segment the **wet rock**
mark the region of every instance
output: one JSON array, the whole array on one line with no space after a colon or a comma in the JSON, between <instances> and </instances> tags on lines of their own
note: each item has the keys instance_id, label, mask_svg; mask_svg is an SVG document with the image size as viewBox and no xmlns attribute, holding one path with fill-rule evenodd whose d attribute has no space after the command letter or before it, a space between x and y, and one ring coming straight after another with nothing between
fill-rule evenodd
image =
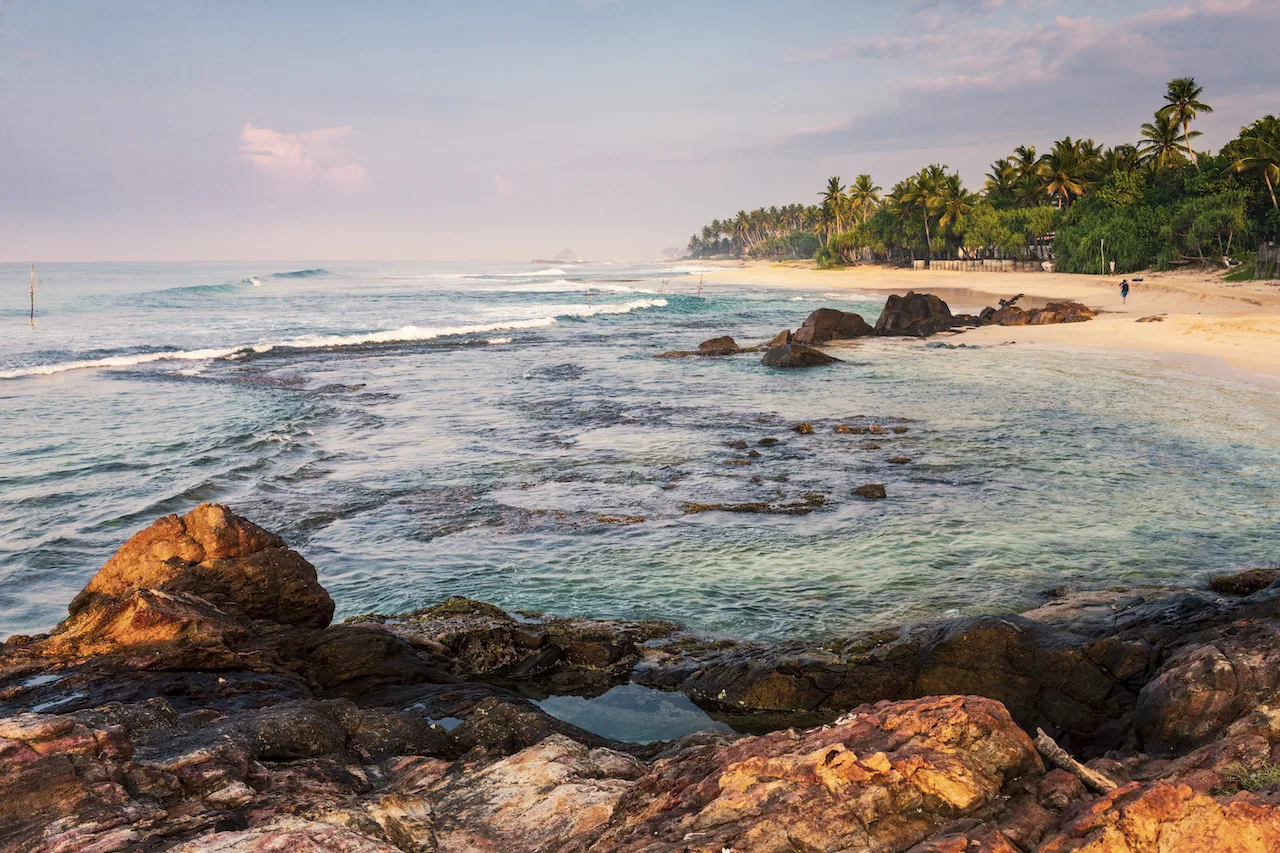
<instances>
[{"instance_id":1,"label":"wet rock","mask_svg":"<svg viewBox=\"0 0 1280 853\"><path fill-rule=\"evenodd\" d=\"M781 443L779 439L771 437L767 437L760 439L756 444L761 447L774 447Z\"/></svg>"},{"instance_id":2,"label":"wet rock","mask_svg":"<svg viewBox=\"0 0 1280 853\"><path fill-rule=\"evenodd\" d=\"M684 503L683 508L687 514L695 514L707 512L721 512L755 514L767 514L798 515L807 514L825 505L826 499L822 494L811 493L805 495L798 501L789 501L773 503L767 502L717 503L706 504L694 503Z\"/></svg>"},{"instance_id":3,"label":"wet rock","mask_svg":"<svg viewBox=\"0 0 1280 853\"><path fill-rule=\"evenodd\" d=\"M859 314L827 308L820 308L811 313L792 338L793 343L806 344L819 344L834 340L852 339L867 336L873 333L873 329Z\"/></svg>"},{"instance_id":4,"label":"wet rock","mask_svg":"<svg viewBox=\"0 0 1280 853\"><path fill-rule=\"evenodd\" d=\"M814 428L812 424L808 423L799 423L791 426L792 431L802 435L809 435L814 434Z\"/></svg>"},{"instance_id":5,"label":"wet rock","mask_svg":"<svg viewBox=\"0 0 1280 853\"><path fill-rule=\"evenodd\" d=\"M911 457L901 456L895 456L897 457L892 457L887 460L890 464L901 465L910 463L913 459Z\"/></svg>"},{"instance_id":6,"label":"wet rock","mask_svg":"<svg viewBox=\"0 0 1280 853\"><path fill-rule=\"evenodd\" d=\"M777 335L766 344L766 348L771 348L785 345L793 342L793 336L791 330L784 330Z\"/></svg>"},{"instance_id":7,"label":"wet rock","mask_svg":"<svg viewBox=\"0 0 1280 853\"><path fill-rule=\"evenodd\" d=\"M878 450L882 448L882 445L874 441L869 440L866 440L859 442L858 447L862 450Z\"/></svg>"},{"instance_id":8,"label":"wet rock","mask_svg":"<svg viewBox=\"0 0 1280 853\"><path fill-rule=\"evenodd\" d=\"M909 432L909 427L902 425L892 427L892 432L895 434L904 434Z\"/></svg>"},{"instance_id":9,"label":"wet rock","mask_svg":"<svg viewBox=\"0 0 1280 853\"><path fill-rule=\"evenodd\" d=\"M729 355L739 353L739 347L735 340L730 336L723 336L707 340L699 344L698 351L703 354L708 355Z\"/></svg>"},{"instance_id":10,"label":"wet rock","mask_svg":"<svg viewBox=\"0 0 1280 853\"><path fill-rule=\"evenodd\" d=\"M1210 579L1208 586L1210 590L1223 594L1239 596L1247 596L1264 589L1280 579L1280 568L1256 568L1234 573L1218 575Z\"/></svg>"},{"instance_id":11,"label":"wet rock","mask_svg":"<svg viewBox=\"0 0 1280 853\"><path fill-rule=\"evenodd\" d=\"M762 358L762 365L774 367L785 367L789 368L823 366L840 362L840 360L814 349L798 344L785 344L769 348Z\"/></svg>"},{"instance_id":12,"label":"wet rock","mask_svg":"<svg viewBox=\"0 0 1280 853\"><path fill-rule=\"evenodd\" d=\"M868 499L883 499L887 498L887 493L884 484L866 484L854 488L852 493L856 496Z\"/></svg>"},{"instance_id":13,"label":"wet rock","mask_svg":"<svg viewBox=\"0 0 1280 853\"><path fill-rule=\"evenodd\" d=\"M727 442L727 446L733 449L745 449L748 447L748 443L744 440L734 440Z\"/></svg>"},{"instance_id":14,"label":"wet rock","mask_svg":"<svg viewBox=\"0 0 1280 853\"><path fill-rule=\"evenodd\" d=\"M954 324L954 319L946 303L935 295L909 292L904 296L890 295L874 328L875 334L884 335L924 337L950 329Z\"/></svg>"}]
</instances>

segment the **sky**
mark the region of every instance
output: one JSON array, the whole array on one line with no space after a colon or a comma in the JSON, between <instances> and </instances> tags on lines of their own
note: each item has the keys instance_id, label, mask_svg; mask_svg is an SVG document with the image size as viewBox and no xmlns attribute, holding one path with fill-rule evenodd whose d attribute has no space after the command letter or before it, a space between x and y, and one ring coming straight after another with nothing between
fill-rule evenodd
<instances>
[{"instance_id":1,"label":"sky","mask_svg":"<svg viewBox=\"0 0 1280 853\"><path fill-rule=\"evenodd\" d=\"M1216 112L1197 121L1202 149L1216 149L1255 117L1280 111L1280 3L1276 0L585 0L363 0L0 0L0 261L359 260L548 257L567 247L589 259L651 259L715 218L763 205L813 202L831 174L848 181L864 171L886 188L927 163L944 162L978 188L990 163L1023 143L1045 148L1061 136L1090 137L1106 144L1135 141L1172 77L1195 76Z\"/></svg>"}]
</instances>

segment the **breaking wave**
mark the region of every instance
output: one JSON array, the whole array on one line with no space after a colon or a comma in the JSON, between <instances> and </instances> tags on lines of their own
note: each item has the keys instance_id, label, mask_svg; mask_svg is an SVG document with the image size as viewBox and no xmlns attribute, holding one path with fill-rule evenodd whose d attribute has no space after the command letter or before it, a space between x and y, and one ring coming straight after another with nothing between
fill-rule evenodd
<instances>
[{"instance_id":1,"label":"breaking wave","mask_svg":"<svg viewBox=\"0 0 1280 853\"><path fill-rule=\"evenodd\" d=\"M502 321L486 324L433 327L406 326L391 330L345 335L310 335L277 342L266 342L236 347L157 351L62 362L0 371L0 379L13 379L30 376L50 375L73 370L135 366L163 361L204 361L218 359L237 360L249 356L283 349L298 350L316 350L373 345L420 342L445 337L531 329L551 326L561 319L584 319L599 315L620 314L668 305L666 299L644 299L619 304L591 306L561 306L555 315L522 320ZM490 342L505 342L510 339L496 339Z\"/></svg>"}]
</instances>

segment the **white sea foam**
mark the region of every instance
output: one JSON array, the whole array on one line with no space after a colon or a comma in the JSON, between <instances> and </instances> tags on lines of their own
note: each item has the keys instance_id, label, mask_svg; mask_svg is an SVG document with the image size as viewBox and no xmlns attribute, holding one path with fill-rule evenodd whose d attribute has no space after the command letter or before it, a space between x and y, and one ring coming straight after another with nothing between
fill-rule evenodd
<instances>
[{"instance_id":1,"label":"white sea foam","mask_svg":"<svg viewBox=\"0 0 1280 853\"><path fill-rule=\"evenodd\" d=\"M437 338L548 327L556 323L558 317L586 318L603 314L622 314L654 307L666 307L666 299L643 299L617 304L555 306L555 315L485 324L434 327L403 326L397 329L350 335L312 335L281 341L218 349L183 350L116 356L87 360L79 360L0 371L0 379L10 379L28 376L49 375L75 370L134 366L163 361L205 361L215 359L236 360L249 353L265 353L277 349L322 349L375 344L404 343L432 340ZM509 338L497 341L509 342Z\"/></svg>"}]
</instances>

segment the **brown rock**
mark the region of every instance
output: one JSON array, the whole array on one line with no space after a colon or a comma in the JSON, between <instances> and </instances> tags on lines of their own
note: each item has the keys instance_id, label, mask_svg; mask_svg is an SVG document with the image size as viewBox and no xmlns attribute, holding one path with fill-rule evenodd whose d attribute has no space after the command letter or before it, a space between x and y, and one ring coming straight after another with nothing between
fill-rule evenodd
<instances>
[{"instance_id":1,"label":"brown rock","mask_svg":"<svg viewBox=\"0 0 1280 853\"><path fill-rule=\"evenodd\" d=\"M734 339L730 336L723 336L707 340L699 344L698 351L703 354L708 355L729 355L739 353L739 347Z\"/></svg>"},{"instance_id":2,"label":"brown rock","mask_svg":"<svg viewBox=\"0 0 1280 853\"><path fill-rule=\"evenodd\" d=\"M765 366L778 367L804 367L823 366L840 362L840 360L812 348L798 344L786 344L769 348L762 358L761 364Z\"/></svg>"},{"instance_id":3,"label":"brown rock","mask_svg":"<svg viewBox=\"0 0 1280 853\"><path fill-rule=\"evenodd\" d=\"M814 434L814 428L812 424L808 423L799 423L792 426L791 430L799 434L806 435Z\"/></svg>"},{"instance_id":4,"label":"brown rock","mask_svg":"<svg viewBox=\"0 0 1280 853\"><path fill-rule=\"evenodd\" d=\"M205 599L235 618L261 619L303 627L322 628L329 624L335 603L318 583L314 567L286 545L282 539L239 517L221 505L205 503L183 516L167 515L126 542L75 598L68 609L72 616L125 598L132 590L151 589L169 593L189 593Z\"/></svg>"},{"instance_id":5,"label":"brown rock","mask_svg":"<svg viewBox=\"0 0 1280 853\"><path fill-rule=\"evenodd\" d=\"M785 345L793 342L793 336L790 329L781 332L772 339L766 344L766 348L771 348Z\"/></svg>"},{"instance_id":6,"label":"brown rock","mask_svg":"<svg viewBox=\"0 0 1280 853\"><path fill-rule=\"evenodd\" d=\"M1086 799L1088 795L1081 780L1074 775L1062 769L1054 769L1045 775L1038 784L1036 790L1037 799L1045 806L1060 811L1074 802Z\"/></svg>"},{"instance_id":7,"label":"brown rock","mask_svg":"<svg viewBox=\"0 0 1280 853\"><path fill-rule=\"evenodd\" d=\"M875 334L883 335L924 337L953 328L954 320L949 308L943 300L934 295L909 292L904 296L890 295L874 328Z\"/></svg>"},{"instance_id":8,"label":"brown rock","mask_svg":"<svg viewBox=\"0 0 1280 853\"><path fill-rule=\"evenodd\" d=\"M866 484L853 488L853 494L857 496L868 499L883 499L888 498L884 484Z\"/></svg>"},{"instance_id":9,"label":"brown rock","mask_svg":"<svg viewBox=\"0 0 1280 853\"><path fill-rule=\"evenodd\" d=\"M1269 853L1280 849L1280 809L1245 796L1225 802L1194 793L1189 787L1181 785L1131 783L1121 787L1076 812L1038 849L1038 853L1146 853L1150 851L1177 853L1200 851L1219 853Z\"/></svg>"},{"instance_id":10,"label":"brown rock","mask_svg":"<svg viewBox=\"0 0 1280 853\"><path fill-rule=\"evenodd\" d=\"M1007 780L1041 768L1032 744L999 703L975 697L931 697L913 701L861 706L830 726L800 732L791 730L738 740L720 748L694 747L658 761L618 802L611 824L591 849L621 853L655 853L679 849L709 853L730 849L767 853L792 853L797 850L902 850L998 798Z\"/></svg>"},{"instance_id":11,"label":"brown rock","mask_svg":"<svg viewBox=\"0 0 1280 853\"><path fill-rule=\"evenodd\" d=\"M793 342L803 344L820 344L833 340L850 339L867 336L873 333L873 329L859 314L827 308L821 308L812 312L792 338Z\"/></svg>"},{"instance_id":12,"label":"brown rock","mask_svg":"<svg viewBox=\"0 0 1280 853\"><path fill-rule=\"evenodd\" d=\"M1210 579L1208 586L1211 591L1229 595L1247 596L1266 588L1280 578L1280 568L1256 568L1234 573L1219 575Z\"/></svg>"},{"instance_id":13,"label":"brown rock","mask_svg":"<svg viewBox=\"0 0 1280 853\"><path fill-rule=\"evenodd\" d=\"M907 464L912 461L912 457L900 456L888 458L888 463L898 465Z\"/></svg>"}]
</instances>

